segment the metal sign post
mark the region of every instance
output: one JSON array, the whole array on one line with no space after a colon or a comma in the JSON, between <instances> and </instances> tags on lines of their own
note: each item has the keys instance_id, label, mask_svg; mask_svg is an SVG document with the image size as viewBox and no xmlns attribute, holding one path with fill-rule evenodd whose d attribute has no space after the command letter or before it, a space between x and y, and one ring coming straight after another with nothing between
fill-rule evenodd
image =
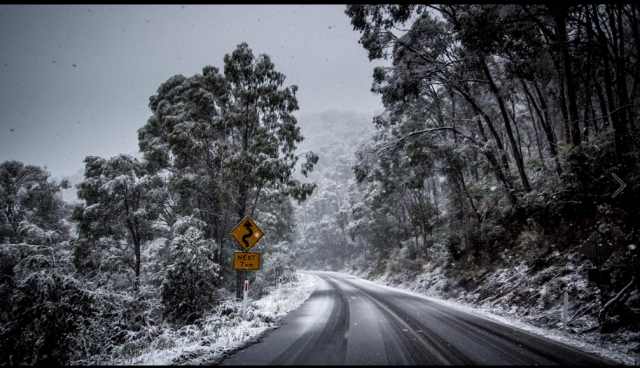
<instances>
[{"instance_id":1,"label":"metal sign post","mask_svg":"<svg viewBox=\"0 0 640 368\"><path fill-rule=\"evenodd\" d=\"M244 271L243 309L242 314L243 318L247 319L248 289L248 270L259 270L260 260L260 253L249 253L249 251L264 235L254 222L247 216L232 230L231 235L239 244L243 248L244 252L234 253L234 258L233 265L234 269L240 272ZM238 278L242 275L238 274Z\"/></svg>"}]
</instances>

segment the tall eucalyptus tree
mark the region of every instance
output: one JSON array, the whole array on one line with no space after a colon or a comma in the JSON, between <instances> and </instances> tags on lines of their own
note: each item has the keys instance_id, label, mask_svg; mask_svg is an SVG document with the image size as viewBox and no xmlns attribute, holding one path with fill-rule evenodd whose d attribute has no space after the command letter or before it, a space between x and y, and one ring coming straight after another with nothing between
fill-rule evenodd
<instances>
[{"instance_id":1,"label":"tall eucalyptus tree","mask_svg":"<svg viewBox=\"0 0 640 368\"><path fill-rule=\"evenodd\" d=\"M298 200L304 200L316 186L292 178L299 156L294 153L297 144L303 140L293 112L299 108L296 96L297 86L283 87L285 76L276 70L269 56L263 53L256 58L246 43L241 43L232 53L225 55L223 72L212 66L203 67L203 72L188 78L181 75L174 76L160 86L157 94L151 97L149 106L153 114L139 132L139 145L146 159L155 164L158 169L167 169L171 174L170 184L181 194L183 215L195 215L208 225L205 230L208 236L218 241L217 261L221 263L222 248L227 241L231 226L254 212L264 189L268 188ZM317 161L316 154L308 153L300 170L305 176Z\"/></svg>"}]
</instances>

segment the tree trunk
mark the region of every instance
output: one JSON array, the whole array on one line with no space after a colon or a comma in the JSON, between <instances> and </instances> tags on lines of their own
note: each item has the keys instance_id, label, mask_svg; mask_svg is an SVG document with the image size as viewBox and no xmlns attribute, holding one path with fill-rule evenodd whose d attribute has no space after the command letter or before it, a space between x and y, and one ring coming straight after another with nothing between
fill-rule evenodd
<instances>
[{"instance_id":1,"label":"tree trunk","mask_svg":"<svg viewBox=\"0 0 640 368\"><path fill-rule=\"evenodd\" d=\"M491 119L476 103L471 96L471 95L466 85L464 91L459 91L464 98L471 104L473 109L475 113L483 117L493 137L500 152L499 152L502 164L505 170L509 171L509 166L502 140L499 135L492 123Z\"/></svg>"},{"instance_id":2,"label":"tree trunk","mask_svg":"<svg viewBox=\"0 0 640 368\"><path fill-rule=\"evenodd\" d=\"M617 5L617 12L613 8L612 13L617 13L617 19L618 32L615 31L615 23L613 18L610 18L612 23L614 37L616 33L618 33L619 37L618 41L619 49L616 53L616 87L620 109L621 134L625 140L628 135L627 122L629 121L631 109L627 89L625 61L628 59L625 55L625 46L624 29L622 23L622 16L621 5Z\"/></svg>"},{"instance_id":3,"label":"tree trunk","mask_svg":"<svg viewBox=\"0 0 640 368\"><path fill-rule=\"evenodd\" d=\"M597 96L600 107L603 122L604 122L609 125L611 124L607 106L606 102L600 81L596 79L594 82L594 86L596 91Z\"/></svg>"},{"instance_id":4,"label":"tree trunk","mask_svg":"<svg viewBox=\"0 0 640 368\"><path fill-rule=\"evenodd\" d=\"M609 57L611 55L608 49L606 36L601 28L596 5L592 5L594 8L594 22L599 39L599 44L601 52L601 58L603 66L605 91L611 116L611 126L614 131L614 149L617 162L621 161L622 155L626 150L624 138L624 133L625 131L623 123L620 121L619 112L614 101L613 88L611 84L612 77L609 64Z\"/></svg>"},{"instance_id":5,"label":"tree trunk","mask_svg":"<svg viewBox=\"0 0 640 368\"><path fill-rule=\"evenodd\" d=\"M564 134L564 142L569 145L571 142L570 125L569 121L570 121L565 94L564 74L560 66L558 61L553 57L552 57L554 65L556 69L558 76L558 84L559 92L558 96L560 101L559 102L561 112L563 121L562 126Z\"/></svg>"},{"instance_id":6,"label":"tree trunk","mask_svg":"<svg viewBox=\"0 0 640 368\"><path fill-rule=\"evenodd\" d=\"M500 165L494 155L492 150L482 150L481 152L483 153L491 165L497 180L499 182L503 185L507 193L508 198L511 204L515 207L517 207L518 202L513 185L510 181L505 175ZM478 118L477 122L480 134L484 142L488 142L482 126L480 118ZM434 194L435 192L435 180L434 182ZM437 209L437 203L436 206Z\"/></svg>"},{"instance_id":7,"label":"tree trunk","mask_svg":"<svg viewBox=\"0 0 640 368\"><path fill-rule=\"evenodd\" d=\"M556 148L557 144L548 114L547 106L542 94L535 81L533 83L535 90L540 101L540 108L538 106L535 99L528 89L525 82L522 80L524 89L539 117L540 122L548 142L551 154L554 160L557 172L559 176L562 174L562 170L559 161L557 150ZM542 107L542 112L539 111Z\"/></svg>"},{"instance_id":8,"label":"tree trunk","mask_svg":"<svg viewBox=\"0 0 640 368\"><path fill-rule=\"evenodd\" d=\"M245 218L247 189L244 183L242 181L239 186L239 193L238 204L239 204L237 213L238 217L238 224ZM236 298L240 299L243 297L244 279L243 271L239 269L236 273Z\"/></svg>"},{"instance_id":9,"label":"tree trunk","mask_svg":"<svg viewBox=\"0 0 640 368\"><path fill-rule=\"evenodd\" d=\"M569 130L571 142L575 147L581 144L581 137L579 125L579 119L577 109L575 87L573 77L573 73L571 65L571 60L568 48L567 31L566 26L567 8L563 5L554 9L554 17L557 33L557 41L559 45L562 63L564 91L566 91L568 106Z\"/></svg>"},{"instance_id":10,"label":"tree trunk","mask_svg":"<svg viewBox=\"0 0 640 368\"><path fill-rule=\"evenodd\" d=\"M531 188L526 175L522 158L519 153L511 127L507 111L502 98L499 93L498 89L494 82L487 65L483 60L483 71L490 85L490 89L498 101L503 120L504 120L505 128L511 145L512 151L523 186L526 192L530 192Z\"/></svg>"},{"instance_id":11,"label":"tree trunk","mask_svg":"<svg viewBox=\"0 0 640 368\"><path fill-rule=\"evenodd\" d=\"M544 157L542 151L542 145L537 126L535 117L534 117L531 100L531 95L527 92L526 100L528 109L531 119L534 130L536 141L537 149L541 163L545 167L544 161ZM541 115L538 109L537 114L541 120ZM524 82L522 79L521 81L524 86Z\"/></svg>"}]
</instances>

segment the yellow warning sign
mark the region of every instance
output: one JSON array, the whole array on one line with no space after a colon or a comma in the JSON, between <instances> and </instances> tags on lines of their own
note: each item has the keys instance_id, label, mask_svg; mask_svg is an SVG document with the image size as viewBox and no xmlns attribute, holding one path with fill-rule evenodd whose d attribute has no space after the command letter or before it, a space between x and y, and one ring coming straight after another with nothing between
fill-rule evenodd
<instances>
[{"instance_id":1,"label":"yellow warning sign","mask_svg":"<svg viewBox=\"0 0 640 368\"><path fill-rule=\"evenodd\" d=\"M260 253L236 252L234 255L233 266L234 270L259 270L260 260Z\"/></svg>"},{"instance_id":2,"label":"yellow warning sign","mask_svg":"<svg viewBox=\"0 0 640 368\"><path fill-rule=\"evenodd\" d=\"M262 232L248 216L243 220L236 226L231 233L231 235L239 244L244 250L248 252L250 248L254 245L261 239L264 234Z\"/></svg>"}]
</instances>

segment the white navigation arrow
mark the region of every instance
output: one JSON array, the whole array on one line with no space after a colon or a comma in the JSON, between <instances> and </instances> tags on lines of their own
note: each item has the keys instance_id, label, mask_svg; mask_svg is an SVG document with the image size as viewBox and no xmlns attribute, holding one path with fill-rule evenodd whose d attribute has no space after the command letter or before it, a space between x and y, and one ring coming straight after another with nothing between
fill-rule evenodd
<instances>
[{"instance_id":1,"label":"white navigation arrow","mask_svg":"<svg viewBox=\"0 0 640 368\"><path fill-rule=\"evenodd\" d=\"M622 185L612 194L612 198L615 198L626 186L626 185L616 174L612 173L612 176Z\"/></svg>"}]
</instances>

